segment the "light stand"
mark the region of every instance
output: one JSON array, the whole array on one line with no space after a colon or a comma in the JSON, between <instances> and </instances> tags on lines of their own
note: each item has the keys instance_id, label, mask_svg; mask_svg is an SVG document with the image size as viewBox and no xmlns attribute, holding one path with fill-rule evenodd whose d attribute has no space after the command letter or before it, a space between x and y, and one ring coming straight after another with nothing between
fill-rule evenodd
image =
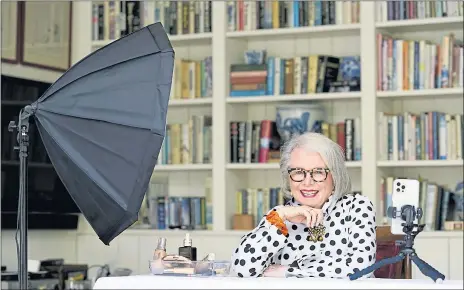
<instances>
[{"instance_id":1,"label":"light stand","mask_svg":"<svg viewBox=\"0 0 464 290\"><path fill-rule=\"evenodd\" d=\"M28 280L28 247L27 242L28 220L27 209L28 211L27 192L28 188L27 184L28 180L28 154L29 138L28 134L29 130L29 118L32 113L32 106L27 106L21 110L19 115L18 124L11 120L7 129L11 132L17 131L17 139L19 146L15 147L14 149L19 151L19 158L20 162L19 169L19 189L18 212L18 224L20 235L20 241L18 247L19 247L18 262L18 271L19 289L29 289Z\"/></svg>"},{"instance_id":2,"label":"light stand","mask_svg":"<svg viewBox=\"0 0 464 290\"><path fill-rule=\"evenodd\" d=\"M414 221L416 218L420 220L423 212L421 208L417 208L417 212L414 206L408 205L404 205L399 212L400 216L405 222L401 224L403 227L403 231L405 235L403 240L396 241L397 245L401 246L399 254L393 257L383 259L364 269L353 274L349 275L350 280L355 280L380 268L386 265L394 264L403 260L408 257L409 257L424 275L432 279L434 282L439 283L446 279L444 275L420 258L413 247L415 238L419 233L423 231L425 224L415 224ZM390 218L397 218L398 214L395 207L389 207L387 213Z\"/></svg>"}]
</instances>

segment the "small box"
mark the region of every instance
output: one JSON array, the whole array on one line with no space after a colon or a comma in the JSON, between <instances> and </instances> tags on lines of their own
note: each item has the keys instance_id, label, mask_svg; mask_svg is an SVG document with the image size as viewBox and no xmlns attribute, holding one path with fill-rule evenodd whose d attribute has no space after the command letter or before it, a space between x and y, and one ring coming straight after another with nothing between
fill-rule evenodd
<instances>
[{"instance_id":1,"label":"small box","mask_svg":"<svg viewBox=\"0 0 464 290\"><path fill-rule=\"evenodd\" d=\"M172 276L193 276L191 277L200 276L228 276L230 268L230 261L186 261L182 260L176 261L167 260L169 261L161 260L149 260L149 266L151 273L155 275Z\"/></svg>"},{"instance_id":2,"label":"small box","mask_svg":"<svg viewBox=\"0 0 464 290\"><path fill-rule=\"evenodd\" d=\"M254 227L254 219L252 215L242 214L235 214L233 217L233 229L236 230L252 230Z\"/></svg>"}]
</instances>

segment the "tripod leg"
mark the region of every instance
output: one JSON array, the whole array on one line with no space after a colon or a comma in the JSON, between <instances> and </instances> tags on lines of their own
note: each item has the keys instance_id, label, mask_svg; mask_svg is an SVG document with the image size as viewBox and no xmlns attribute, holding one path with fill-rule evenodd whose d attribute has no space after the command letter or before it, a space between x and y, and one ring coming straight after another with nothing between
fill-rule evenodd
<instances>
[{"instance_id":1,"label":"tripod leg","mask_svg":"<svg viewBox=\"0 0 464 290\"><path fill-rule=\"evenodd\" d=\"M353 274L349 275L350 280L355 280L382 267L386 265L393 264L394 264L404 259L405 256L401 254L396 255L396 256L388 258L381 260L366 268Z\"/></svg>"},{"instance_id":2,"label":"tripod leg","mask_svg":"<svg viewBox=\"0 0 464 290\"><path fill-rule=\"evenodd\" d=\"M411 255L411 259L417 266L422 273L433 280L435 283L439 279L444 280L445 276L430 265L421 259L416 255Z\"/></svg>"}]
</instances>

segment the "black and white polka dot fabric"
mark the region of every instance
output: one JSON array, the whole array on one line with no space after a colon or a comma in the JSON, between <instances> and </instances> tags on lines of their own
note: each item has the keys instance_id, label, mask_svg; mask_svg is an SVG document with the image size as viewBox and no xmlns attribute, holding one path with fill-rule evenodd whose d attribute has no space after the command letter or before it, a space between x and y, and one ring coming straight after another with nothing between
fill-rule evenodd
<instances>
[{"instance_id":1,"label":"black and white polka dot fabric","mask_svg":"<svg viewBox=\"0 0 464 290\"><path fill-rule=\"evenodd\" d=\"M288 229L288 238L264 217L256 228L242 238L239 246L232 255L232 270L240 277L260 277L270 264L279 264L287 266L286 277L313 277L346 278L350 274L374 264L376 255L375 212L374 207L367 197L357 194L350 194L341 198L329 208L332 195L323 207L325 231L325 236L322 242L315 242L307 241L308 229L305 224L296 224L286 221L285 223ZM296 206L301 205L292 199L286 206ZM363 277L373 277L372 273Z\"/></svg>"}]
</instances>

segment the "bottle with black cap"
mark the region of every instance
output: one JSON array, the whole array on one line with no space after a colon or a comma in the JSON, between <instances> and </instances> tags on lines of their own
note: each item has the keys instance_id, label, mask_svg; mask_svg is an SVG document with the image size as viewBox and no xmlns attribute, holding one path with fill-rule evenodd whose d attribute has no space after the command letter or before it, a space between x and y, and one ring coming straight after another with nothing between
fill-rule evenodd
<instances>
[{"instance_id":1,"label":"bottle with black cap","mask_svg":"<svg viewBox=\"0 0 464 290\"><path fill-rule=\"evenodd\" d=\"M192 244L192 240L189 233L186 233L185 238L183 242L183 246L181 247L179 247L179 256L185 257L186 258L192 261L196 261L197 257L197 251L196 247L193 247Z\"/></svg>"}]
</instances>

